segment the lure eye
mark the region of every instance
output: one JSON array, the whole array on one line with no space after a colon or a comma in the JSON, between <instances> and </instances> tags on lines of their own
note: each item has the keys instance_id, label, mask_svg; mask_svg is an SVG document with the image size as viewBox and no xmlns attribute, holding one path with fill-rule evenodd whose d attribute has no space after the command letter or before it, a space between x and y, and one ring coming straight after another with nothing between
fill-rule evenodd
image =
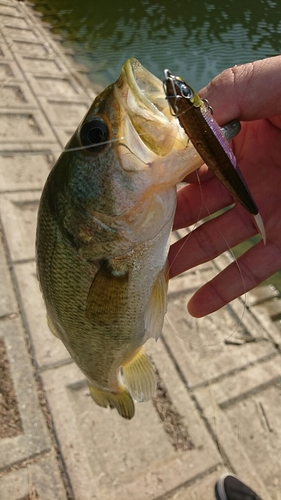
<instances>
[{"instance_id":1,"label":"lure eye","mask_svg":"<svg viewBox=\"0 0 281 500\"><path fill-rule=\"evenodd\" d=\"M193 97L193 92L191 88L184 83L183 82L180 86L181 95L185 98L190 99Z\"/></svg>"},{"instance_id":2,"label":"lure eye","mask_svg":"<svg viewBox=\"0 0 281 500\"><path fill-rule=\"evenodd\" d=\"M98 152L106 146L105 142L108 140L109 134L108 126L103 119L99 117L96 117L90 121L84 123L81 128L80 133L80 139L83 146L88 146L92 145L93 146L86 149L92 152Z\"/></svg>"}]
</instances>

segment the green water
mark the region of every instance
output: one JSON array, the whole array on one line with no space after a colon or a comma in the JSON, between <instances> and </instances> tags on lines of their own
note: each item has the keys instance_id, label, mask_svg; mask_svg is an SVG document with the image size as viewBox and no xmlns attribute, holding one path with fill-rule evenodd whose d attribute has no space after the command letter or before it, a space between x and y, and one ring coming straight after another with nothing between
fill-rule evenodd
<instances>
[{"instance_id":1,"label":"green water","mask_svg":"<svg viewBox=\"0 0 281 500\"><path fill-rule=\"evenodd\" d=\"M97 84L104 86L116 79L125 60L130 57L136 57L148 69L162 79L164 68L169 68L172 73L181 75L194 87L198 90L223 69L232 65L270 56L281 52L281 0L218 0L209 2L205 0L129 0L108 0L104 2L93 0L34 0L35 8L43 12L44 20L52 24L54 32L62 35L65 44L74 49L77 61L84 63L89 70L91 79Z\"/></svg>"},{"instance_id":2,"label":"green water","mask_svg":"<svg viewBox=\"0 0 281 500\"><path fill-rule=\"evenodd\" d=\"M117 0L108 0L104 2L93 0L33 0L34 8L42 12L44 21L50 23L52 31L62 36L63 44L74 50L76 60L88 68L90 78L96 86L102 88L116 79L125 60L130 57L136 57L148 69L163 80L163 68L169 68L172 73L180 75L198 90L226 67L263 58L281 53L281 0L218 0L209 2L204 0ZM235 248L235 255L239 256L256 241L250 240ZM277 273L265 283L273 283L281 292L281 273Z\"/></svg>"}]
</instances>

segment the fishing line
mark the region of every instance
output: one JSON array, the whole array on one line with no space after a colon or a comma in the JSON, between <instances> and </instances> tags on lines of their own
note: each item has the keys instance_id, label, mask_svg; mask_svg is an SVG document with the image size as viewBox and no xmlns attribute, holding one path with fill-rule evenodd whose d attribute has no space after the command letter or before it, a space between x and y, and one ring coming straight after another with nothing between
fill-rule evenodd
<instances>
[{"instance_id":1,"label":"fishing line","mask_svg":"<svg viewBox=\"0 0 281 500\"><path fill-rule=\"evenodd\" d=\"M73 152L91 148L91 149L96 146L99 147L103 145L114 143L118 142L118 141L126 139L123 137L119 137L121 138L112 139L108 141L99 142L98 144L89 144L91 145L72 147L74 148L63 149L62 152Z\"/></svg>"},{"instance_id":2,"label":"fishing line","mask_svg":"<svg viewBox=\"0 0 281 500\"><path fill-rule=\"evenodd\" d=\"M246 307L246 297L247 299L245 282L241 268L234 254L225 237L221 231L216 224L216 229L225 243L230 254L231 255L239 273L243 289L244 303L243 311L242 312L241 316L237 325L231 333L225 338L221 341L211 344L207 344L207 346L214 346L226 341L228 339L236 332L241 324L245 313ZM209 210L204 199L202 187L199 176L197 171L196 170L197 180L198 178L199 187L201 194L202 201L207 212L210 217L212 217L212 215Z\"/></svg>"},{"instance_id":3,"label":"fishing line","mask_svg":"<svg viewBox=\"0 0 281 500\"><path fill-rule=\"evenodd\" d=\"M129 147L129 146L124 143L120 143L120 146L122 146L126 149L142 163L147 166L149 164L147 163L139 157L138 158L137 154L132 151ZM138 135L145 135L145 133L141 133ZM121 139L125 139L124 137Z\"/></svg>"},{"instance_id":4,"label":"fishing line","mask_svg":"<svg viewBox=\"0 0 281 500\"><path fill-rule=\"evenodd\" d=\"M183 249L191 236L192 232L196 229L197 225L201 219L201 216L203 208L203 203L200 208L198 216L196 221L191 228L188 233L184 238L185 238L185 240L183 244L179 250L178 250L171 263L169 266L169 269L176 260Z\"/></svg>"},{"instance_id":5,"label":"fishing line","mask_svg":"<svg viewBox=\"0 0 281 500\"><path fill-rule=\"evenodd\" d=\"M102 145L105 145L119 142L119 141L126 140L126 136L121 136L121 137L98 143L99 144L92 144L68 148L53 149L52 147L48 147L44 150L36 151L28 151L0 150L0 155L11 156L33 156L45 155L50 152L55 154L60 153L64 153L80 151L87 149L91 149L96 146L99 147ZM120 142L119 146L120 145L128 149L131 154L133 155L143 163L147 164L142 160L124 143ZM139 133L139 136L146 135L145 131L144 133Z\"/></svg>"},{"instance_id":6,"label":"fishing line","mask_svg":"<svg viewBox=\"0 0 281 500\"><path fill-rule=\"evenodd\" d=\"M236 327L229 335L229 336L220 341L211 344L207 344L206 347L216 345L226 341L229 338L235 333L241 324L245 312L246 306L246 290L245 283L241 269L237 260L235 256L226 239L217 226L216 229L225 243L227 248L236 264L241 280L243 288L244 302L244 308L238 323ZM188 241L192 233L198 224L203 207L204 206L208 216L212 218L212 215L209 210L205 202L201 183L198 172L196 169L196 174L198 182L202 202L201 207L198 218L190 232L186 237L185 241L181 247L178 251L172 262L173 263L183 249L185 245ZM170 113L177 118L188 111L190 111L194 107L194 103L190 108L184 110L180 113L178 112L174 113L169 101L169 97L166 95L168 102L170 109ZM166 318L171 329L181 338L182 338L176 331L172 326L167 315ZM191 342L191 345L204 347L204 345ZM212 115L212 109L207 101L207 104ZM176 92L174 88L174 92L176 99L177 97ZM165 87L163 84L165 94L166 94ZM174 85L173 82L172 80L172 85Z\"/></svg>"},{"instance_id":7,"label":"fishing line","mask_svg":"<svg viewBox=\"0 0 281 500\"><path fill-rule=\"evenodd\" d=\"M50 148L46 148L46 150L36 151L26 151L0 150L0 154L4 155L17 156L27 156L40 155L44 155L49 152L56 153L65 153L78 151L95 147L94 143L89 145L81 146L80 146L64 149L66 148L61 148L57 150ZM115 139L111 139L111 140L98 143L96 146L99 146L117 142L126 138L122 136L122 137Z\"/></svg>"},{"instance_id":8,"label":"fishing line","mask_svg":"<svg viewBox=\"0 0 281 500\"><path fill-rule=\"evenodd\" d=\"M190 341L190 346L203 347L211 347L219 344L224 342L228 339L235 333L242 323L246 308L246 289L245 282L241 268L232 250L223 234L216 225L216 229L225 243L227 248L231 255L235 263L239 273L243 288L244 301L243 308L238 324L236 326L227 337L217 342L205 344L197 343ZM204 206L207 213L209 217L213 217L212 216L204 199L202 187L199 175L196 169L196 174L201 197L202 204L200 209L199 216L197 220L188 234L182 246L178 251L172 262L173 263L176 259L185 246L189 239L192 233L196 227L200 219L200 215ZM178 337L187 342L176 330L171 323L171 322L167 313L166 319L171 329ZM197 320L197 327L199 322L201 320ZM210 315L205 316L208 318ZM225 305L228 306L228 304Z\"/></svg>"},{"instance_id":9,"label":"fishing line","mask_svg":"<svg viewBox=\"0 0 281 500\"><path fill-rule=\"evenodd\" d=\"M81 151L87 149L92 149L96 145L91 144L89 145L84 145L71 148L67 148L54 149L51 147L46 147L46 149L42 149L39 151L34 151L12 150L0 150L0 155L5 156L38 156L42 155L43 156L47 154L59 154L71 152ZM107 144L117 143L119 141L126 140L126 136L121 136L121 137L98 143L96 146L106 145ZM123 146L144 165L149 165L146 163L133 151L129 147L129 146L124 143L120 142L119 146ZM144 131L143 133L139 133L139 136L146 135Z\"/></svg>"}]
</instances>

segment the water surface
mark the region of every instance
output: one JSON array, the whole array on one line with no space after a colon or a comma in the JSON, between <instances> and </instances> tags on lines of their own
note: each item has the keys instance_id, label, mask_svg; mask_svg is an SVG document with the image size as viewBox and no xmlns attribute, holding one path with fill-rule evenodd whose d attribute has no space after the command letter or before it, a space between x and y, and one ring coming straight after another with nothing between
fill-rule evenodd
<instances>
[{"instance_id":1,"label":"water surface","mask_svg":"<svg viewBox=\"0 0 281 500\"><path fill-rule=\"evenodd\" d=\"M76 60L86 65L94 83L104 86L116 79L125 60L130 57L136 57L148 69L162 79L164 68L169 68L173 74L179 74L198 90L223 69L230 66L281 53L281 2L267 0L224 0L219 1L193 0L110 0L104 2L93 0L33 0L37 9L43 13L45 21L51 23L53 31L62 35L65 44L74 49Z\"/></svg>"}]
</instances>

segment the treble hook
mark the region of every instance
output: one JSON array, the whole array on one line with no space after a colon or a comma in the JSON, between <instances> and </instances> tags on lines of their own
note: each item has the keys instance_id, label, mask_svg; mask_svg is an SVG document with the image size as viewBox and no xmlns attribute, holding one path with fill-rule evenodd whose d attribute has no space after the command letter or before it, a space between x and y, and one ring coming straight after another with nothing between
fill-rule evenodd
<instances>
[{"instance_id":1,"label":"treble hook","mask_svg":"<svg viewBox=\"0 0 281 500\"><path fill-rule=\"evenodd\" d=\"M171 83L173 90L174 94L173 98L177 99L176 100L180 98L181 97L177 95L176 91L175 82L175 78L168 69L164 69L164 75L165 77L163 83L163 87L165 95L169 105L171 115L174 117L178 117L179 111L179 109L175 103L174 108L173 108L169 100L172 97L168 95L166 82L168 79Z\"/></svg>"}]
</instances>

